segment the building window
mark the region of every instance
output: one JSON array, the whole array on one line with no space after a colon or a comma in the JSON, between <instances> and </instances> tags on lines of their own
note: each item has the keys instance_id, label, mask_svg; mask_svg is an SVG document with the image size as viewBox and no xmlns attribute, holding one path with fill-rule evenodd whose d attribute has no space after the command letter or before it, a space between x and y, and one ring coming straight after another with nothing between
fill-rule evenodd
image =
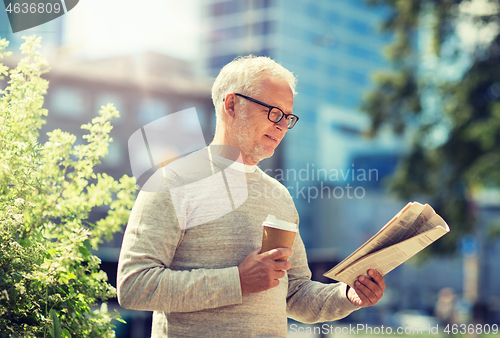
<instances>
[{"instance_id":1,"label":"building window","mask_svg":"<svg viewBox=\"0 0 500 338\"><path fill-rule=\"evenodd\" d=\"M349 93L345 93L344 96L344 102L346 106L346 107L353 108L358 108L358 107L360 104L360 96L358 95L353 94Z\"/></svg>"},{"instance_id":2,"label":"building window","mask_svg":"<svg viewBox=\"0 0 500 338\"><path fill-rule=\"evenodd\" d=\"M317 122L317 118L316 111L312 109L302 112L304 113L301 112L300 116L301 122L313 124Z\"/></svg>"},{"instance_id":3,"label":"building window","mask_svg":"<svg viewBox=\"0 0 500 338\"><path fill-rule=\"evenodd\" d=\"M243 2L240 0L230 0L228 1L224 1L215 3L211 5L211 11L210 9L211 16L219 16L231 14L239 12L244 10Z\"/></svg>"},{"instance_id":4,"label":"building window","mask_svg":"<svg viewBox=\"0 0 500 338\"><path fill-rule=\"evenodd\" d=\"M327 75L330 76L335 77L333 76L338 76L340 71L339 67L338 67L334 65L328 65L326 71Z\"/></svg>"},{"instance_id":5,"label":"building window","mask_svg":"<svg viewBox=\"0 0 500 338\"><path fill-rule=\"evenodd\" d=\"M338 91L334 89L327 89L325 93L325 97L327 101L333 104L339 104L340 99L340 95Z\"/></svg>"},{"instance_id":6,"label":"building window","mask_svg":"<svg viewBox=\"0 0 500 338\"><path fill-rule=\"evenodd\" d=\"M258 22L253 24L253 34L256 35L265 35L270 34L274 32L274 22L270 21L265 21L261 22Z\"/></svg>"},{"instance_id":7,"label":"building window","mask_svg":"<svg viewBox=\"0 0 500 338\"><path fill-rule=\"evenodd\" d=\"M236 27L231 27L220 29L214 30L211 35L211 41L214 42L236 39L243 37L245 34L246 26L238 26Z\"/></svg>"},{"instance_id":8,"label":"building window","mask_svg":"<svg viewBox=\"0 0 500 338\"><path fill-rule=\"evenodd\" d=\"M327 11L326 18L327 22L328 22L331 24L338 25L342 19L340 15L337 12L333 11L329 11L328 13Z\"/></svg>"},{"instance_id":9,"label":"building window","mask_svg":"<svg viewBox=\"0 0 500 338\"><path fill-rule=\"evenodd\" d=\"M373 188L382 188L384 187L383 183L385 179L394 173L399 162L399 156L395 154L367 154L355 156L352 160L352 166L358 171L366 173L365 180L356 180L356 183L363 186Z\"/></svg>"},{"instance_id":10,"label":"building window","mask_svg":"<svg viewBox=\"0 0 500 338\"><path fill-rule=\"evenodd\" d=\"M306 68L310 71L310 70L314 70L317 69L318 65L318 61L316 58L312 57L306 57L305 60L304 64Z\"/></svg>"},{"instance_id":11,"label":"building window","mask_svg":"<svg viewBox=\"0 0 500 338\"><path fill-rule=\"evenodd\" d=\"M360 86L364 87L368 85L368 82L366 74L356 71L351 71L353 70L349 71L348 72L348 77L350 81Z\"/></svg>"},{"instance_id":12,"label":"building window","mask_svg":"<svg viewBox=\"0 0 500 338\"><path fill-rule=\"evenodd\" d=\"M169 105L164 101L160 99L156 98L146 98L141 101L139 106L137 118L138 122L144 125L155 120L165 116L170 113Z\"/></svg>"},{"instance_id":13,"label":"building window","mask_svg":"<svg viewBox=\"0 0 500 338\"><path fill-rule=\"evenodd\" d=\"M51 108L51 112L52 112L58 115L73 118L78 118L84 116L86 111L89 107L88 106L88 93L87 93L81 89L68 86L63 87L56 87L52 92L50 96Z\"/></svg>"},{"instance_id":14,"label":"building window","mask_svg":"<svg viewBox=\"0 0 500 338\"><path fill-rule=\"evenodd\" d=\"M352 56L362 59L369 60L373 62L379 63L383 63L383 60L380 55L375 51L368 49L355 45L348 45L347 48L348 53Z\"/></svg>"},{"instance_id":15,"label":"building window","mask_svg":"<svg viewBox=\"0 0 500 338\"><path fill-rule=\"evenodd\" d=\"M235 59L238 55L236 54L232 54L228 55L224 55L213 57L210 59L209 64L210 68L216 69L219 70L224 66Z\"/></svg>"},{"instance_id":16,"label":"building window","mask_svg":"<svg viewBox=\"0 0 500 338\"><path fill-rule=\"evenodd\" d=\"M346 27L350 30L363 36L375 34L377 33L374 27L373 27L368 23L363 21L348 19L346 19Z\"/></svg>"},{"instance_id":17,"label":"building window","mask_svg":"<svg viewBox=\"0 0 500 338\"><path fill-rule=\"evenodd\" d=\"M311 83L304 83L303 81L301 88L301 94L305 96L307 96L311 98L316 96L317 94L317 86Z\"/></svg>"},{"instance_id":18,"label":"building window","mask_svg":"<svg viewBox=\"0 0 500 338\"><path fill-rule=\"evenodd\" d=\"M320 16L320 10L317 4L313 2L309 2L306 8L306 12L310 17L315 18L319 18Z\"/></svg>"},{"instance_id":19,"label":"building window","mask_svg":"<svg viewBox=\"0 0 500 338\"><path fill-rule=\"evenodd\" d=\"M274 6L275 2L276 1L270 0L254 0L253 6L257 9L264 8L268 8Z\"/></svg>"},{"instance_id":20,"label":"building window","mask_svg":"<svg viewBox=\"0 0 500 338\"><path fill-rule=\"evenodd\" d=\"M108 154L102 159L102 163L107 166L112 167L118 167L122 165L123 163L124 157L124 153L123 144L119 142L119 141L115 139L114 141L109 143L108 150Z\"/></svg>"},{"instance_id":21,"label":"building window","mask_svg":"<svg viewBox=\"0 0 500 338\"><path fill-rule=\"evenodd\" d=\"M281 59L283 62L283 66L288 69L288 68L292 68L302 67L302 63L303 59L298 53L288 50L284 50Z\"/></svg>"},{"instance_id":22,"label":"building window","mask_svg":"<svg viewBox=\"0 0 500 338\"><path fill-rule=\"evenodd\" d=\"M339 133L345 136L352 137L360 137L362 134L362 130L358 127L343 123L335 122L334 122L330 124L331 130L334 132Z\"/></svg>"},{"instance_id":23,"label":"building window","mask_svg":"<svg viewBox=\"0 0 500 338\"><path fill-rule=\"evenodd\" d=\"M97 117L102 106L106 106L107 104L112 103L119 112L121 117L111 120L113 124L122 122L124 120L123 118L126 114L125 109L126 105L123 99L119 94L110 92L106 92L100 93L96 96L95 102L94 115Z\"/></svg>"},{"instance_id":24,"label":"building window","mask_svg":"<svg viewBox=\"0 0 500 338\"><path fill-rule=\"evenodd\" d=\"M296 26L286 22L284 22L283 24L282 22L283 32L286 36L294 39L298 39L300 38L300 34L302 34L302 31Z\"/></svg>"}]
</instances>

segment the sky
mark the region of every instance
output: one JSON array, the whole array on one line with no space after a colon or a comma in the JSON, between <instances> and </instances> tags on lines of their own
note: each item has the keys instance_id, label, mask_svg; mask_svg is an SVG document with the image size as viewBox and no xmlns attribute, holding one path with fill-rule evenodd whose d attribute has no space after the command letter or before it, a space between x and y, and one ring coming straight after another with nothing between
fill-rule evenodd
<instances>
[{"instance_id":1,"label":"sky","mask_svg":"<svg viewBox=\"0 0 500 338\"><path fill-rule=\"evenodd\" d=\"M47 23L15 34L16 39L26 35L33 35L42 36L42 44L47 46L56 34L56 27L63 24L63 37L64 51L72 56L93 59L118 55L139 53L146 50L159 52L187 60L193 61L199 53L200 46L199 42L201 29L200 20L200 0L92 0L80 0L76 6L64 15ZM3 3L0 6L0 36L4 37L11 31Z\"/></svg>"},{"instance_id":2,"label":"sky","mask_svg":"<svg viewBox=\"0 0 500 338\"><path fill-rule=\"evenodd\" d=\"M66 47L86 57L94 58L139 52L145 50L151 50L165 53L177 57L189 60L194 60L198 52L199 46L198 39L200 28L199 0L178 1L167 0L81 0L75 8L64 16L65 32L63 39Z\"/></svg>"}]
</instances>

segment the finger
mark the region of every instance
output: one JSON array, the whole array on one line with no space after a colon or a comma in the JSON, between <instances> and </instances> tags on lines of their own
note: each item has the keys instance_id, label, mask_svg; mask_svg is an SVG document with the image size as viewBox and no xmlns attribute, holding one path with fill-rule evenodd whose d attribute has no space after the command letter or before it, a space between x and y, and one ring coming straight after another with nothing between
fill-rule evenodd
<instances>
[{"instance_id":1,"label":"finger","mask_svg":"<svg viewBox=\"0 0 500 338\"><path fill-rule=\"evenodd\" d=\"M277 270L279 271L275 271L275 276L276 278L274 279L280 279L284 277L285 275L285 271L281 270Z\"/></svg>"},{"instance_id":2,"label":"finger","mask_svg":"<svg viewBox=\"0 0 500 338\"><path fill-rule=\"evenodd\" d=\"M357 300L355 299L356 302L358 306L366 306L373 305L370 300L364 293L361 289L364 286L358 281L357 280L354 284L354 285L352 288L355 292L358 299Z\"/></svg>"},{"instance_id":3,"label":"finger","mask_svg":"<svg viewBox=\"0 0 500 338\"><path fill-rule=\"evenodd\" d=\"M271 281L269 285L269 288L273 288L278 286L280 282L279 281L278 279L275 279Z\"/></svg>"},{"instance_id":4,"label":"finger","mask_svg":"<svg viewBox=\"0 0 500 338\"><path fill-rule=\"evenodd\" d=\"M272 260L276 260L283 257L287 257L292 255L293 253L292 249L288 248L276 248L262 254L265 255Z\"/></svg>"},{"instance_id":5,"label":"finger","mask_svg":"<svg viewBox=\"0 0 500 338\"><path fill-rule=\"evenodd\" d=\"M289 270L291 267L291 263L287 261L274 261L273 265L275 270Z\"/></svg>"},{"instance_id":6,"label":"finger","mask_svg":"<svg viewBox=\"0 0 500 338\"><path fill-rule=\"evenodd\" d=\"M358 281L357 280L354 284L354 288L361 303L360 306L370 306L375 304L376 303L374 295L366 286ZM369 298L371 293L374 300L373 301Z\"/></svg>"},{"instance_id":7,"label":"finger","mask_svg":"<svg viewBox=\"0 0 500 338\"><path fill-rule=\"evenodd\" d=\"M375 283L377 283L381 290L384 291L386 287L384 278L383 277L379 272L373 269L369 269L371 270L368 270L368 275L373 279Z\"/></svg>"},{"instance_id":8,"label":"finger","mask_svg":"<svg viewBox=\"0 0 500 338\"><path fill-rule=\"evenodd\" d=\"M373 305L374 304L381 298L383 294L383 290L380 288L378 284L371 280L371 279L364 276L360 276L355 284L370 301Z\"/></svg>"},{"instance_id":9,"label":"finger","mask_svg":"<svg viewBox=\"0 0 500 338\"><path fill-rule=\"evenodd\" d=\"M384 287L383 289L377 282L370 278L366 278L366 280L362 281L361 281L366 287L372 291L375 296L377 301L382 298L385 286L385 284L383 285ZM367 297L368 295L371 299L371 295L367 294Z\"/></svg>"},{"instance_id":10,"label":"finger","mask_svg":"<svg viewBox=\"0 0 500 338\"><path fill-rule=\"evenodd\" d=\"M370 291L374 293L377 298L379 299L381 298L383 294L383 290L375 281L370 278L365 276L361 276L358 280L367 287ZM370 295L366 295L370 297L372 296Z\"/></svg>"}]
</instances>

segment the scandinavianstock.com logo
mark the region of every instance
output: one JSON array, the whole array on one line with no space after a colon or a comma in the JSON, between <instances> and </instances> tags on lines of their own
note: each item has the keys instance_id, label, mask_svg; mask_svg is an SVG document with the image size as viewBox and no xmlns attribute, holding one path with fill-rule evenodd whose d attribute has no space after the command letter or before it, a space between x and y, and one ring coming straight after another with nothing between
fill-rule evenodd
<instances>
[{"instance_id":1,"label":"scandinavianstock.com logo","mask_svg":"<svg viewBox=\"0 0 500 338\"><path fill-rule=\"evenodd\" d=\"M65 14L75 7L78 4L79 0L4 0L5 9L7 13L13 33L19 32L31 28L38 26L57 18Z\"/></svg>"}]
</instances>

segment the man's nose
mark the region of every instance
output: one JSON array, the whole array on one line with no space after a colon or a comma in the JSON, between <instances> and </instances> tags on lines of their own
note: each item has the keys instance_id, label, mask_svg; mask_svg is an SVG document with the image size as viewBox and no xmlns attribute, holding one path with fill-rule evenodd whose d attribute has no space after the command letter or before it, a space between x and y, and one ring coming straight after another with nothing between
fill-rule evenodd
<instances>
[{"instance_id":1,"label":"man's nose","mask_svg":"<svg viewBox=\"0 0 500 338\"><path fill-rule=\"evenodd\" d=\"M285 132L289 131L288 130L288 122L286 118L284 116L279 122L275 123L276 127Z\"/></svg>"}]
</instances>

